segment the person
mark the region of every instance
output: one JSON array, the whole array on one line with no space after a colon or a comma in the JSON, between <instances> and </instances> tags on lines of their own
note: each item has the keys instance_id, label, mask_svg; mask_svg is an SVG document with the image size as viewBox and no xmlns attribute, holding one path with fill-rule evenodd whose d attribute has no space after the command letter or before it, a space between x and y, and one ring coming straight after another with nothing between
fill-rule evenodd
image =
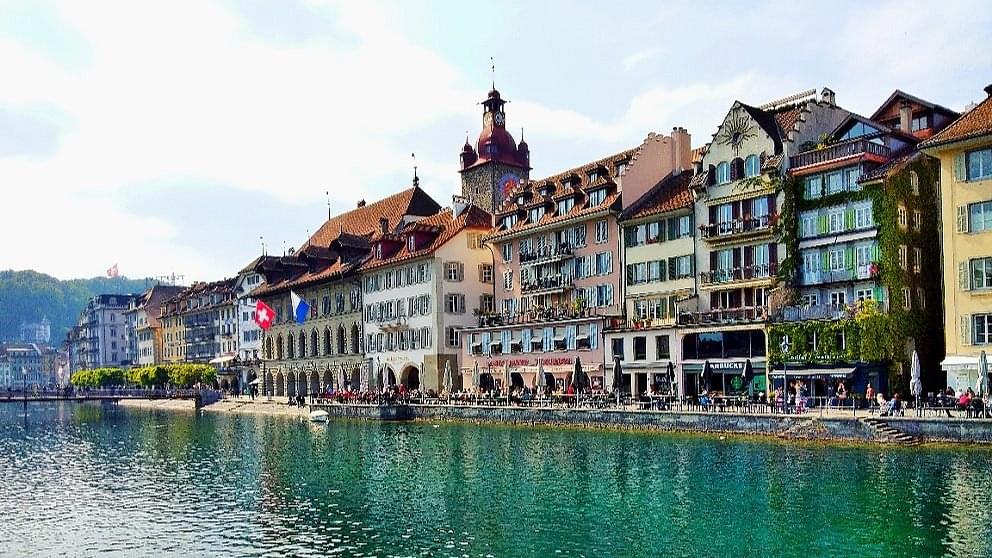
<instances>
[{"instance_id":1,"label":"person","mask_svg":"<svg viewBox=\"0 0 992 558\"><path fill-rule=\"evenodd\" d=\"M836 394L839 404L842 408L847 397L847 390L842 379L838 384L837 391L836 389Z\"/></svg>"},{"instance_id":2,"label":"person","mask_svg":"<svg viewBox=\"0 0 992 558\"><path fill-rule=\"evenodd\" d=\"M876 396L876 402L878 406L880 415L883 416L887 415L888 409L888 402L885 398L884 393L879 392Z\"/></svg>"},{"instance_id":3,"label":"person","mask_svg":"<svg viewBox=\"0 0 992 558\"><path fill-rule=\"evenodd\" d=\"M961 410L968 411L971 403L971 395L972 391L970 387L968 390L963 392L958 399L958 409Z\"/></svg>"},{"instance_id":4,"label":"person","mask_svg":"<svg viewBox=\"0 0 992 558\"><path fill-rule=\"evenodd\" d=\"M902 405L900 395L897 391L893 396L893 397L889 404L888 414L891 416L895 416L896 413L902 413Z\"/></svg>"},{"instance_id":5,"label":"person","mask_svg":"<svg viewBox=\"0 0 992 558\"><path fill-rule=\"evenodd\" d=\"M871 384L868 384L865 394L865 398L868 404L869 408L871 407L875 398L875 393L873 388Z\"/></svg>"}]
</instances>

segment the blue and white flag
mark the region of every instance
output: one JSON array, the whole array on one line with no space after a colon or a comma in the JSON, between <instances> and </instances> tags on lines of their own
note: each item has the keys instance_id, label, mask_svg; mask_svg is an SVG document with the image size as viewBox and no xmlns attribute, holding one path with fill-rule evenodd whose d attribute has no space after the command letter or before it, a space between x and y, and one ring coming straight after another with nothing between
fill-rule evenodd
<instances>
[{"instance_id":1,"label":"blue and white flag","mask_svg":"<svg viewBox=\"0 0 992 558\"><path fill-rule=\"evenodd\" d=\"M295 292L291 291L291 302L295 319L297 323L302 323L305 321L309 311L309 305L306 300L298 296Z\"/></svg>"}]
</instances>

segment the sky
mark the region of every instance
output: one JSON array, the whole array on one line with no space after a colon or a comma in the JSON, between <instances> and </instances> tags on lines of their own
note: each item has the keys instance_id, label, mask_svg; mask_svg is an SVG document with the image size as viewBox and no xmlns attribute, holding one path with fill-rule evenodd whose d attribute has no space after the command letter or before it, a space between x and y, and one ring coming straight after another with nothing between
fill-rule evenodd
<instances>
[{"instance_id":1,"label":"sky","mask_svg":"<svg viewBox=\"0 0 992 558\"><path fill-rule=\"evenodd\" d=\"M507 103L507 127L519 141L522 132L530 147L535 179L638 145L649 133L687 127L694 147L707 143L734 99L756 105L808 89L832 88L842 108L870 115L896 88L959 111L985 96L982 89L992 81L992 12L985 1L895 2L486 2L343 2L308 0L60 2L0 0L0 186L3 190L0 269L35 269L64 279L102 275L115 263L127 277L183 275L186 282L230 277L267 247L270 254L301 243L333 212L349 210L362 198L370 202L410 186L415 154L421 186L443 206L459 191L458 154L467 134L474 143L482 126L480 104L494 81Z\"/></svg>"}]
</instances>

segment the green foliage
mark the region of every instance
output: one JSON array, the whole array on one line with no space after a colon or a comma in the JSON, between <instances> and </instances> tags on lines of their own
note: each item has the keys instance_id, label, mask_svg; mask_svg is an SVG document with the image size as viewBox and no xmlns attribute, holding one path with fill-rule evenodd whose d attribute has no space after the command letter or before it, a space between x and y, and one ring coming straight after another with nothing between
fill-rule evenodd
<instances>
[{"instance_id":1,"label":"green foliage","mask_svg":"<svg viewBox=\"0 0 992 558\"><path fill-rule=\"evenodd\" d=\"M779 264L777 275L778 280L785 285L794 287L800 260L798 248L798 234L799 222L797 204L802 181L793 177L788 177L783 179L776 178L776 190L783 192L783 201L778 221L778 226L779 241L785 245L786 251L786 256Z\"/></svg>"},{"instance_id":2,"label":"green foliage","mask_svg":"<svg viewBox=\"0 0 992 558\"><path fill-rule=\"evenodd\" d=\"M102 368L76 371L71 378L71 383L78 387L88 387L92 388L125 384L144 387L159 387L169 385L179 387L190 387L198 383L212 385L216 379L216 369L212 366L205 364L183 364L169 364L130 368L126 370L118 368Z\"/></svg>"},{"instance_id":3,"label":"green foliage","mask_svg":"<svg viewBox=\"0 0 992 558\"><path fill-rule=\"evenodd\" d=\"M825 363L867 361L888 361L898 356L901 349L901 339L892 334L897 322L890 315L880 312L876 302L869 300L852 305L848 316L839 320L813 320L775 325L771 327L769 338L770 359L779 364L785 359L792 362L813 363ZM789 354L783 356L780 346L783 336L789 336L791 348ZM839 343L843 332L844 346Z\"/></svg>"},{"instance_id":4,"label":"green foliage","mask_svg":"<svg viewBox=\"0 0 992 558\"><path fill-rule=\"evenodd\" d=\"M79 313L91 297L97 294L128 294L143 292L149 285L148 280L132 280L124 278L105 278L77 279L62 281L50 276L30 270L20 271L6 270L0 272L0 340L15 340L19 338L21 322L39 321L46 316L51 322L52 344L59 345L71 327L76 324Z\"/></svg>"}]
</instances>

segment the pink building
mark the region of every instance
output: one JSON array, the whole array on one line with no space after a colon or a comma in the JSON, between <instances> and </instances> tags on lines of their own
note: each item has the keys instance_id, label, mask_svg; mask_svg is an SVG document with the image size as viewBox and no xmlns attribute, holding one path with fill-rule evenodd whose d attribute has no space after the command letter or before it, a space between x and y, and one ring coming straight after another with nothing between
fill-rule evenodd
<instances>
[{"instance_id":1,"label":"pink building","mask_svg":"<svg viewBox=\"0 0 992 558\"><path fill-rule=\"evenodd\" d=\"M678 127L671 136L650 134L642 145L544 179L525 181L507 194L495 214L495 230L485 239L494 256L493 296L483 298L478 326L461 330L462 385L470 386L472 372L477 363L483 376L483 388L492 383L502 388L505 365L509 362L512 386L534 386L539 365L543 365L548 387L565 388L578 356L593 389L604 387L604 330L623 319L622 254L617 217L625 204L622 198L623 183L636 195L644 193L673 171L690 168L689 135Z\"/></svg>"}]
</instances>

